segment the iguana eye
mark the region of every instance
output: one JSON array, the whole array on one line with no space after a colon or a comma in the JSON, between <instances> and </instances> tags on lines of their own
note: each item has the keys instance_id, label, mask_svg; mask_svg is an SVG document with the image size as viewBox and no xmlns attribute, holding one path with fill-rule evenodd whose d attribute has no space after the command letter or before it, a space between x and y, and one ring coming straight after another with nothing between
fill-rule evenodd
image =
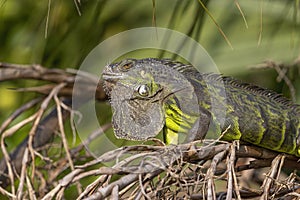
<instances>
[{"instance_id":1,"label":"iguana eye","mask_svg":"<svg viewBox=\"0 0 300 200\"><path fill-rule=\"evenodd\" d=\"M131 68L132 67L132 63L128 63L124 65L121 67L125 70L127 70Z\"/></svg>"},{"instance_id":2,"label":"iguana eye","mask_svg":"<svg viewBox=\"0 0 300 200\"><path fill-rule=\"evenodd\" d=\"M131 67L132 69L133 63L134 65L133 61L129 60L126 60L120 63L120 67L118 68L122 69L120 70L125 72L128 71Z\"/></svg>"},{"instance_id":3,"label":"iguana eye","mask_svg":"<svg viewBox=\"0 0 300 200\"><path fill-rule=\"evenodd\" d=\"M146 85L140 85L137 90L138 94L143 97L145 97L149 95L149 87Z\"/></svg>"}]
</instances>

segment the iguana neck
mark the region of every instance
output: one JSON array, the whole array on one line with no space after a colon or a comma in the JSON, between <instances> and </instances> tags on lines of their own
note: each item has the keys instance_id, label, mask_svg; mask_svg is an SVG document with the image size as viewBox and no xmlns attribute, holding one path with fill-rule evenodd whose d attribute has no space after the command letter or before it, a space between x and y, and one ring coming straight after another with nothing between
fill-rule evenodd
<instances>
[{"instance_id":1,"label":"iguana neck","mask_svg":"<svg viewBox=\"0 0 300 200\"><path fill-rule=\"evenodd\" d=\"M187 136L194 125L198 117L198 116L194 115L190 113L186 113L181 109L178 101L176 97L174 97L169 99L165 102L163 106L165 111L165 119L164 134L163 134L165 138L164 139L166 144L177 144L180 142L179 135L181 133Z\"/></svg>"}]
</instances>

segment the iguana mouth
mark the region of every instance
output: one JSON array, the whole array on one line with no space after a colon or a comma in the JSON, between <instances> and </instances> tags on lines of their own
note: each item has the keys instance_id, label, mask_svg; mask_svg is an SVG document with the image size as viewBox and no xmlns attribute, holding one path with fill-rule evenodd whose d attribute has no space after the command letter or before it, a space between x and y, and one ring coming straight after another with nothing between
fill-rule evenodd
<instances>
[{"instance_id":1,"label":"iguana mouth","mask_svg":"<svg viewBox=\"0 0 300 200\"><path fill-rule=\"evenodd\" d=\"M117 82L119 80L124 78L125 77L124 74L111 72L104 71L102 76L105 81L115 83L113 82Z\"/></svg>"},{"instance_id":2,"label":"iguana mouth","mask_svg":"<svg viewBox=\"0 0 300 200\"><path fill-rule=\"evenodd\" d=\"M123 79L127 76L123 73L113 72L113 71L112 67L107 66L104 70L102 74L102 77L104 81L104 89L109 96L110 94L110 93L113 88L120 79Z\"/></svg>"},{"instance_id":3,"label":"iguana mouth","mask_svg":"<svg viewBox=\"0 0 300 200\"><path fill-rule=\"evenodd\" d=\"M105 81L112 82L112 83L116 82L120 79L123 79L125 75L124 73L120 72L114 68L116 68L116 66L114 65L107 65L104 69L102 73L102 76Z\"/></svg>"}]
</instances>

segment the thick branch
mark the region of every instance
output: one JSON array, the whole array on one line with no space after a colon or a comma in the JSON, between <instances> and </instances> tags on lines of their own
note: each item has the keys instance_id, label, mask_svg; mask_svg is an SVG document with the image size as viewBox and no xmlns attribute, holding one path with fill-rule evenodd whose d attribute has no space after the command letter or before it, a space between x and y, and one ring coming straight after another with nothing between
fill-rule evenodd
<instances>
[{"instance_id":1,"label":"thick branch","mask_svg":"<svg viewBox=\"0 0 300 200\"><path fill-rule=\"evenodd\" d=\"M96 77L91 74L79 71L75 71L74 73L70 73L66 71L59 69L48 69L39 65L21 65L5 63L0 63L0 82L3 81L13 80L26 79L41 80L57 84L60 83L65 82L69 85L60 91L59 95L64 96L68 96L70 97L74 95L77 96L85 97L85 94L95 94L95 98L98 100L104 100L107 98L102 86L102 81L99 81L99 77ZM55 85L46 85L38 87L27 89L30 91L38 92L44 94L48 94ZM73 86L75 82L78 83L77 94L73 94Z\"/></svg>"}]
</instances>

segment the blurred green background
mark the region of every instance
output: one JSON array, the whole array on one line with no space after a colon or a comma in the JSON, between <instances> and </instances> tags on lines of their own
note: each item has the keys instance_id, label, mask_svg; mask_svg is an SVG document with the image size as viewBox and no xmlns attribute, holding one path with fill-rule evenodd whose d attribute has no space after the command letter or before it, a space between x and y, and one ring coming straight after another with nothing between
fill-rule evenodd
<instances>
[{"instance_id":1,"label":"blurred green background","mask_svg":"<svg viewBox=\"0 0 300 200\"><path fill-rule=\"evenodd\" d=\"M209 8L207 13L197 0L105 0L91 1L83 0L79 3L75 1L52 0L45 1L11 0L0 0L0 62L27 64L40 64L49 68L78 68L91 50L101 42L113 35L133 28L154 26L170 28L189 35L203 45L223 74L233 76L239 79L272 89L289 97L288 87L282 82L276 82L277 72L273 69L254 69L250 67L267 60L272 60L279 63L292 64L300 55L300 26L299 1L277 0L268 1L258 0L234 0L230 1L210 0L201 1ZM21 93L8 89L32 86L40 84L36 81L18 81L0 82L0 123L18 107L36 95L29 93ZM288 75L296 89L296 96L299 104L300 100L300 69L295 66ZM218 25L232 45L231 47L219 30ZM16 138L17 142L11 140L12 145L19 142L21 138ZM143 57L149 57L146 50Z\"/></svg>"}]
</instances>

